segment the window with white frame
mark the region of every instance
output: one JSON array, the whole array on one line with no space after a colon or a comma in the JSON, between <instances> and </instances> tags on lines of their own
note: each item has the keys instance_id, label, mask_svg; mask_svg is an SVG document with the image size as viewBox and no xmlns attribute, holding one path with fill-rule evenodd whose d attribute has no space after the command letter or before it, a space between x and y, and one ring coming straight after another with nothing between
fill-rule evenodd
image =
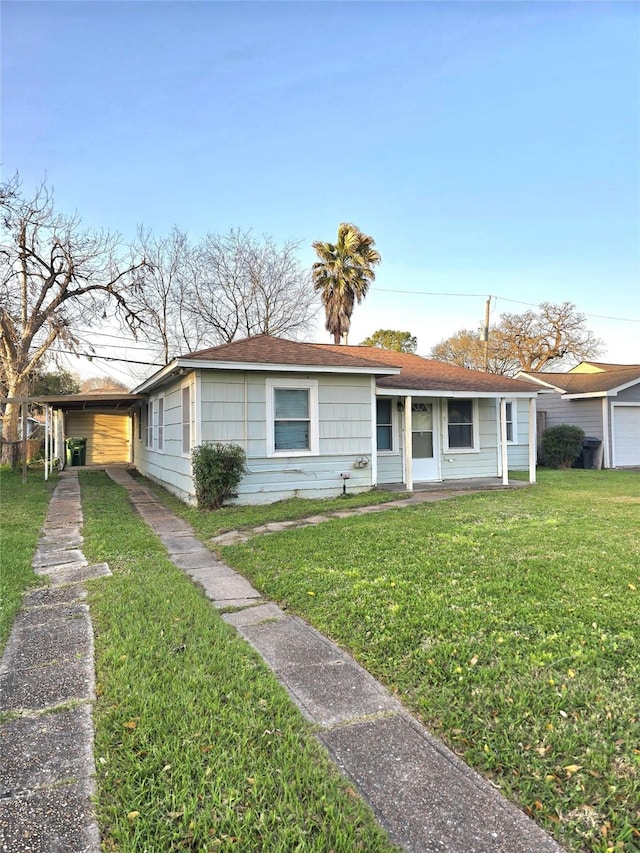
<instances>
[{"instance_id":1,"label":"window with white frame","mask_svg":"<svg viewBox=\"0 0 640 853\"><path fill-rule=\"evenodd\" d=\"M507 442L513 443L517 443L517 405L515 401L507 400L505 404L506 438Z\"/></svg>"},{"instance_id":2,"label":"window with white frame","mask_svg":"<svg viewBox=\"0 0 640 853\"><path fill-rule=\"evenodd\" d=\"M318 425L317 380L286 380L267 380L267 395L268 455L301 455L318 453Z\"/></svg>"},{"instance_id":3,"label":"window with white frame","mask_svg":"<svg viewBox=\"0 0 640 853\"><path fill-rule=\"evenodd\" d=\"M471 451L477 449L478 441L477 410L476 401L469 399L449 399L447 403L447 421L446 438L448 451Z\"/></svg>"},{"instance_id":4,"label":"window with white frame","mask_svg":"<svg viewBox=\"0 0 640 853\"><path fill-rule=\"evenodd\" d=\"M164 450L164 397L159 397L157 401L157 448L160 452Z\"/></svg>"},{"instance_id":5,"label":"window with white frame","mask_svg":"<svg viewBox=\"0 0 640 853\"><path fill-rule=\"evenodd\" d=\"M153 448L153 439L154 417L154 400L148 400L146 407L146 446L149 450Z\"/></svg>"},{"instance_id":6,"label":"window with white frame","mask_svg":"<svg viewBox=\"0 0 640 853\"><path fill-rule=\"evenodd\" d=\"M376 429L377 451L393 451L393 445L392 403L391 398L376 398Z\"/></svg>"},{"instance_id":7,"label":"window with white frame","mask_svg":"<svg viewBox=\"0 0 640 853\"><path fill-rule=\"evenodd\" d=\"M191 450L192 440L191 417L191 385L184 385L181 390L181 412L182 434L182 454L189 454Z\"/></svg>"}]
</instances>

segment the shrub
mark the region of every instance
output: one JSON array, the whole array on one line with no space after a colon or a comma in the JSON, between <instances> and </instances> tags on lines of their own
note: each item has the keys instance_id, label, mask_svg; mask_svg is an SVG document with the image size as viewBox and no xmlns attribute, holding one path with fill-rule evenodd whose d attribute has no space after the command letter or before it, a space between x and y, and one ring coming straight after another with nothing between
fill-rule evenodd
<instances>
[{"instance_id":1,"label":"shrub","mask_svg":"<svg viewBox=\"0 0 640 853\"><path fill-rule=\"evenodd\" d=\"M581 452L585 435L584 431L579 427L567 424L562 424L557 426L547 428L542 435L542 446L545 463L549 468L570 468Z\"/></svg>"},{"instance_id":2,"label":"shrub","mask_svg":"<svg viewBox=\"0 0 640 853\"><path fill-rule=\"evenodd\" d=\"M192 462L194 482L198 508L212 510L220 508L227 499L237 496L236 489L246 470L246 458L244 450L239 445L208 442L193 448L192 455Z\"/></svg>"}]
</instances>

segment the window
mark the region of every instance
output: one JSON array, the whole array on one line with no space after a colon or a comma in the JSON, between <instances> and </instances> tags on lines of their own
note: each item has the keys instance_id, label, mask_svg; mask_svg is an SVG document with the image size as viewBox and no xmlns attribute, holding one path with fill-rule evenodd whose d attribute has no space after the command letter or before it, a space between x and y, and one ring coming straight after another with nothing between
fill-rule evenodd
<instances>
[{"instance_id":1,"label":"window","mask_svg":"<svg viewBox=\"0 0 640 853\"><path fill-rule=\"evenodd\" d=\"M448 400L447 421L447 436L448 450L474 450L476 446L476 420L474 416L474 400Z\"/></svg>"},{"instance_id":2,"label":"window","mask_svg":"<svg viewBox=\"0 0 640 853\"><path fill-rule=\"evenodd\" d=\"M274 451L295 450L310 450L310 422L309 389L274 388Z\"/></svg>"},{"instance_id":3,"label":"window","mask_svg":"<svg viewBox=\"0 0 640 853\"><path fill-rule=\"evenodd\" d=\"M182 428L182 454L189 454L191 450L191 390L189 385L184 385L181 393L182 411L181 416Z\"/></svg>"},{"instance_id":4,"label":"window","mask_svg":"<svg viewBox=\"0 0 640 853\"><path fill-rule=\"evenodd\" d=\"M275 380L267 379L267 429L268 455L301 455L318 453L318 423L317 380L300 380L289 379Z\"/></svg>"},{"instance_id":5,"label":"window","mask_svg":"<svg viewBox=\"0 0 640 853\"><path fill-rule=\"evenodd\" d=\"M154 408L154 403L151 399L147 404L146 409L146 448L153 449L153 430Z\"/></svg>"},{"instance_id":6,"label":"window","mask_svg":"<svg viewBox=\"0 0 640 853\"><path fill-rule=\"evenodd\" d=\"M164 397L160 397L157 402L158 418L157 441L157 447L159 451L163 451L164 437Z\"/></svg>"},{"instance_id":7,"label":"window","mask_svg":"<svg viewBox=\"0 0 640 853\"><path fill-rule=\"evenodd\" d=\"M392 451L393 447L392 408L392 401L388 398L376 398L376 427L377 451Z\"/></svg>"},{"instance_id":8,"label":"window","mask_svg":"<svg viewBox=\"0 0 640 853\"><path fill-rule=\"evenodd\" d=\"M505 405L506 413L506 438L508 442L515 443L517 440L516 402L512 401L506 401Z\"/></svg>"}]
</instances>

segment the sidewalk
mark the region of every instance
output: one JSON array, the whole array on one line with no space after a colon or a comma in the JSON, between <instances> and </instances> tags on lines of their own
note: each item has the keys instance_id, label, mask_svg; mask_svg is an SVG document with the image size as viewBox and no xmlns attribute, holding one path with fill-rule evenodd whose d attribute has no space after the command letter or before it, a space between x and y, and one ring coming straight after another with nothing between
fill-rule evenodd
<instances>
[{"instance_id":1,"label":"sidewalk","mask_svg":"<svg viewBox=\"0 0 640 853\"><path fill-rule=\"evenodd\" d=\"M93 633L83 580L110 574L107 564L89 565L82 552L82 516L77 471L63 472L49 504L48 513L33 564L36 573L49 578L49 585L27 591L0 663L0 711L5 719L0 729L0 851L24 853L100 853L100 840L91 800L94 784L92 704L94 695Z\"/></svg>"},{"instance_id":2,"label":"sidewalk","mask_svg":"<svg viewBox=\"0 0 640 853\"><path fill-rule=\"evenodd\" d=\"M264 600L248 581L221 561L195 537L189 525L168 511L152 493L123 470L113 467L106 472L128 491L133 505L165 545L174 564L189 574L217 608L237 608L221 616L260 653L307 719L317 727L317 737L346 776L353 781L393 840L410 853L563 853L554 840L410 716L390 694L347 654L298 617L288 615L275 604ZM340 516L382 511L378 506L340 512ZM407 503L439 499L433 492L422 497L412 496ZM268 525L253 532L274 532L282 527ZM300 523L320 523L327 518L321 516Z\"/></svg>"}]
</instances>

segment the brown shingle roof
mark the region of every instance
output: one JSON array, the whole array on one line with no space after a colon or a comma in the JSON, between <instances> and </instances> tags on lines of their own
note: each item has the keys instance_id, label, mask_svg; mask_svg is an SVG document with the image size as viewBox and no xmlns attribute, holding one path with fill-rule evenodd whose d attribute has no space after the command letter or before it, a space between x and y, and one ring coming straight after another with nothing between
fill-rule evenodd
<instances>
[{"instance_id":1,"label":"brown shingle roof","mask_svg":"<svg viewBox=\"0 0 640 853\"><path fill-rule=\"evenodd\" d=\"M377 365L384 369L395 366L381 359L366 358L350 351L354 347L336 347L334 352L328 351L320 345L292 341L268 335L259 335L210 348L197 351L181 357L186 359L228 362L241 362L253 364L304 365L327 367L347 367L372 368L370 372L375 373L373 368Z\"/></svg>"},{"instance_id":2,"label":"brown shingle roof","mask_svg":"<svg viewBox=\"0 0 640 853\"><path fill-rule=\"evenodd\" d=\"M410 354L394 352L373 347L301 343L265 335L259 335L191 353L179 359L254 364L258 366L267 364L324 367L329 369L337 367L370 368L372 373L378 373L377 385L382 388L433 391L455 391L467 393L500 393L533 392L531 383L480 371L475 371ZM399 374L389 376L387 371L394 369L400 370Z\"/></svg>"},{"instance_id":3,"label":"brown shingle roof","mask_svg":"<svg viewBox=\"0 0 640 853\"><path fill-rule=\"evenodd\" d=\"M605 368L602 372L582 373L523 372L521 375L547 384L566 394L584 394L591 393L595 394L613 390L634 381L640 381L640 365L605 365L599 362L598 366Z\"/></svg>"},{"instance_id":4,"label":"brown shingle roof","mask_svg":"<svg viewBox=\"0 0 640 853\"><path fill-rule=\"evenodd\" d=\"M316 347L329 351L346 350L361 357L401 367L400 375L382 377L377 380L377 387L393 389L449 391L501 393L531 392L531 383L481 371L476 371L411 354L394 352L377 348L356 346L341 346L320 344Z\"/></svg>"}]
</instances>

